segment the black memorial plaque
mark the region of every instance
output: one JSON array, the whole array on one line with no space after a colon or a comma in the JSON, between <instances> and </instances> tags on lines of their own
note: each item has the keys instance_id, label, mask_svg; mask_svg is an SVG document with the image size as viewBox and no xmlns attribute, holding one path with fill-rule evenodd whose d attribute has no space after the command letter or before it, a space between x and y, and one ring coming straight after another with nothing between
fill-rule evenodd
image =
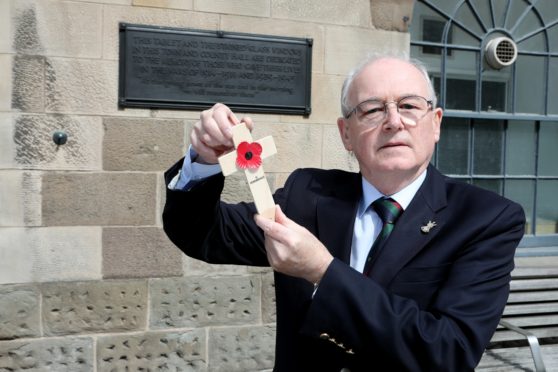
<instances>
[{"instance_id":1,"label":"black memorial plaque","mask_svg":"<svg viewBox=\"0 0 558 372\"><path fill-rule=\"evenodd\" d=\"M181 109L204 109L211 106L216 102L222 102L234 109L249 112L259 112L309 115L311 110L310 99L312 40L308 39L247 34L157 27L121 23L120 28L119 103L120 107L135 107Z\"/></svg>"}]
</instances>

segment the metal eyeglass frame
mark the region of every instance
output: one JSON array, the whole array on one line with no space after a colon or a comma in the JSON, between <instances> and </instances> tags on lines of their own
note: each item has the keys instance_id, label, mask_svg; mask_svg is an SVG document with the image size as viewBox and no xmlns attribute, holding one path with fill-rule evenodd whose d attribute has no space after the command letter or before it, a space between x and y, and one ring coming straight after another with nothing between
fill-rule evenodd
<instances>
[{"instance_id":1,"label":"metal eyeglass frame","mask_svg":"<svg viewBox=\"0 0 558 372\"><path fill-rule=\"evenodd\" d=\"M388 113L388 105L395 104L396 109L398 113L404 119L404 124L415 126L417 125L419 121L423 119L429 112L433 110L433 100L429 100L424 97L417 95L412 95L410 96L406 96L396 100L382 102L382 101L374 99L368 99L361 102L354 107L349 113L345 115L345 119L349 119L357 110L362 103L373 102L377 102L383 104L384 108L383 113L383 117L376 123L368 125L371 127L377 127L380 123L384 122L387 117ZM419 98L424 100L427 104L427 109L425 113L419 118L415 119L411 119L401 114L399 106L400 102L404 100L411 98Z\"/></svg>"}]
</instances>

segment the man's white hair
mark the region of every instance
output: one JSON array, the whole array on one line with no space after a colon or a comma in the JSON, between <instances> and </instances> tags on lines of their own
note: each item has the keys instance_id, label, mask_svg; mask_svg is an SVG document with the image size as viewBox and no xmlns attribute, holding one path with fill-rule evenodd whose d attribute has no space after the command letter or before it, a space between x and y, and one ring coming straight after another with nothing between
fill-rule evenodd
<instances>
[{"instance_id":1,"label":"man's white hair","mask_svg":"<svg viewBox=\"0 0 558 372\"><path fill-rule=\"evenodd\" d=\"M431 107L435 108L437 103L436 93L426 67L421 61L400 55L378 54L371 54L358 64L347 76L342 87L341 94L341 110L343 117L346 117L353 108L349 106L348 97L349 91L355 79L365 67L379 60L387 58L390 59L396 59L408 63L418 69L424 77L427 86L429 97L426 97L433 102Z\"/></svg>"}]
</instances>

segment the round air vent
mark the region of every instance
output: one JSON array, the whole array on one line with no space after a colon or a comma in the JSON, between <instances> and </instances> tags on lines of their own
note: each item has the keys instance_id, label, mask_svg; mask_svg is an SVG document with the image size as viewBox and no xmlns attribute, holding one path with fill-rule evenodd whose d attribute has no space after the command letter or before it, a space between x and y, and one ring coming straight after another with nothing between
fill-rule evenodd
<instances>
[{"instance_id":1,"label":"round air vent","mask_svg":"<svg viewBox=\"0 0 558 372\"><path fill-rule=\"evenodd\" d=\"M500 69L509 66L515 62L517 58L517 47L514 41L507 37L497 37L487 42L485 50L485 57L487 62L492 68L496 69Z\"/></svg>"}]
</instances>

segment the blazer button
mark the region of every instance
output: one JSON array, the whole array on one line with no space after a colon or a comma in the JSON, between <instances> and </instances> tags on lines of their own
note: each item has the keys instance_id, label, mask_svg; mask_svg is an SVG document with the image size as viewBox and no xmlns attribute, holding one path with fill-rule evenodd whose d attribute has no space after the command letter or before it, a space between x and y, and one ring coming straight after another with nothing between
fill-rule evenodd
<instances>
[{"instance_id":1,"label":"blazer button","mask_svg":"<svg viewBox=\"0 0 558 372\"><path fill-rule=\"evenodd\" d=\"M342 372L352 372L347 368L343 368L339 371Z\"/></svg>"},{"instance_id":2,"label":"blazer button","mask_svg":"<svg viewBox=\"0 0 558 372\"><path fill-rule=\"evenodd\" d=\"M319 339L327 340L331 339L330 338L329 334L327 333L321 333L319 337L321 338Z\"/></svg>"}]
</instances>

